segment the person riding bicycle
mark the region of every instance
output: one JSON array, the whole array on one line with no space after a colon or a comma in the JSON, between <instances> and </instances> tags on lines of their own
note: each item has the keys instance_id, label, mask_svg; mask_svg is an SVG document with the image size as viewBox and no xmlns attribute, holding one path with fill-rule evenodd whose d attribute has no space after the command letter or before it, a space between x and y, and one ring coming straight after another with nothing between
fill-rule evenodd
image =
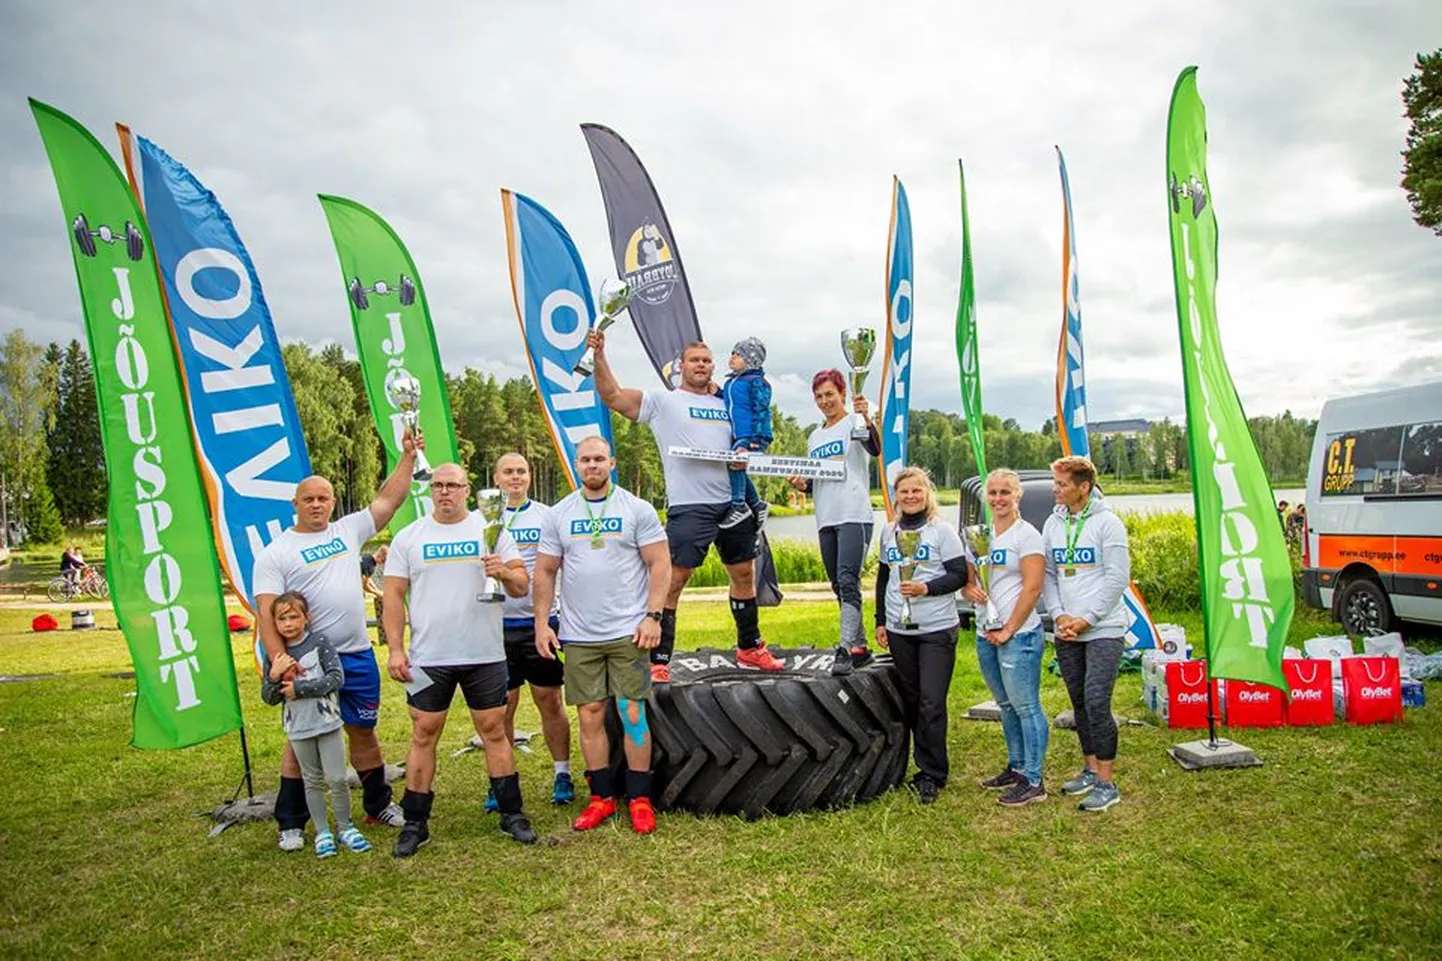
<instances>
[{"instance_id":1,"label":"person riding bicycle","mask_svg":"<svg viewBox=\"0 0 1442 961\"><path fill-rule=\"evenodd\" d=\"M72 588L77 588L82 581L88 568L79 545L70 544L62 554L60 564L60 571Z\"/></svg>"}]
</instances>

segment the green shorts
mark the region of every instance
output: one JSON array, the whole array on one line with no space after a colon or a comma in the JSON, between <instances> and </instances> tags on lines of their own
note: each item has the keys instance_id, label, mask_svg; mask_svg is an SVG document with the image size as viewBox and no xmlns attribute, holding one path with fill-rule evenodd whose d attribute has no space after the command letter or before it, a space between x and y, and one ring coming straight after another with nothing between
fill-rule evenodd
<instances>
[{"instance_id":1,"label":"green shorts","mask_svg":"<svg viewBox=\"0 0 1442 961\"><path fill-rule=\"evenodd\" d=\"M577 705L603 701L612 696L636 700L645 700L651 689L649 654L637 646L631 636L595 643L572 642L564 645L565 674L563 678L566 704Z\"/></svg>"}]
</instances>

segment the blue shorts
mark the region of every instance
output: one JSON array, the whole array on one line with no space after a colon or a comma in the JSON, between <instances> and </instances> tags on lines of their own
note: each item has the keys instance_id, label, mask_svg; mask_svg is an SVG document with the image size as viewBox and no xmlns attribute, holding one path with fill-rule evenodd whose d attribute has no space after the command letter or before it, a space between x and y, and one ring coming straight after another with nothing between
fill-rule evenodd
<instances>
[{"instance_id":1,"label":"blue shorts","mask_svg":"<svg viewBox=\"0 0 1442 961\"><path fill-rule=\"evenodd\" d=\"M362 728L373 728L377 726L381 687L380 673L373 651L366 650L357 652L339 654L344 678L338 696L342 720L345 725Z\"/></svg>"}]
</instances>

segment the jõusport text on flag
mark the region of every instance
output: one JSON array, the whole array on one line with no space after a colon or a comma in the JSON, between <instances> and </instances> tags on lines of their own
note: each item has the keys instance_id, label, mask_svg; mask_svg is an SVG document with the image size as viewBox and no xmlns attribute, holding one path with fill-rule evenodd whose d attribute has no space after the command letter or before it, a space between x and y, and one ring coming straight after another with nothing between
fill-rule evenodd
<instances>
[{"instance_id":1,"label":"j\u00f5usport text on flag","mask_svg":"<svg viewBox=\"0 0 1442 961\"><path fill-rule=\"evenodd\" d=\"M586 351L586 338L595 318L585 267L567 231L549 211L529 197L505 189L501 190L513 298L533 382L563 470L572 489L578 487L575 472L576 444L588 437L600 436L612 442L610 414L596 394L593 376L579 374L572 368Z\"/></svg>"},{"instance_id":2,"label":"j\u00f5usport text on flag","mask_svg":"<svg viewBox=\"0 0 1442 961\"><path fill-rule=\"evenodd\" d=\"M960 375L962 405L979 477L984 481L987 473L977 326L976 322L973 266L965 181L964 167L959 160L960 197L962 232L961 269L955 335ZM990 519L990 508L983 495L983 504L986 515Z\"/></svg>"},{"instance_id":3,"label":"j\u00f5usport text on flag","mask_svg":"<svg viewBox=\"0 0 1442 961\"><path fill-rule=\"evenodd\" d=\"M1205 110L1196 86L1196 67L1181 72L1173 91L1168 119L1166 190L1184 379L1207 654L1211 677L1252 681L1286 690L1280 662L1295 603L1291 565L1271 490L1222 351L1214 300L1217 277L1218 229L1206 168L1207 142Z\"/></svg>"},{"instance_id":4,"label":"j\u00f5usport text on flag","mask_svg":"<svg viewBox=\"0 0 1442 961\"><path fill-rule=\"evenodd\" d=\"M389 381L404 374L415 378L420 384L419 421L429 462L437 465L457 460L457 444L448 394L424 290L417 268L397 234L377 214L353 200L322 194L319 199L328 221L342 271L343 291L351 314L359 359L373 417L387 453L388 469L393 470L401 455L405 425L400 411L393 405L386 389ZM413 481L409 494L389 524L392 531L399 530L430 511L429 481Z\"/></svg>"},{"instance_id":5,"label":"j\u00f5usport text on flag","mask_svg":"<svg viewBox=\"0 0 1442 961\"><path fill-rule=\"evenodd\" d=\"M241 727L242 719L214 542L204 518L207 508L150 236L138 206L113 158L85 128L59 110L31 99L30 104L55 177L76 272L94 372L108 477L106 568L115 613L135 666L137 695L133 713L132 745L147 749L173 749L200 743Z\"/></svg>"}]
</instances>

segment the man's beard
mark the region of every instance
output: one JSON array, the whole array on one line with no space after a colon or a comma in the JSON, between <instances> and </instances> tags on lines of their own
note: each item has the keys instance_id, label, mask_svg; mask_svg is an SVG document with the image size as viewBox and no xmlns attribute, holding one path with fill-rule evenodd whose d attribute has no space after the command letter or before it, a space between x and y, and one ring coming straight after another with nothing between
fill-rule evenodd
<instances>
[{"instance_id":1,"label":"man's beard","mask_svg":"<svg viewBox=\"0 0 1442 961\"><path fill-rule=\"evenodd\" d=\"M582 477L583 485L587 490L594 491L603 490L609 481L609 473L603 473L597 477L594 478L586 476Z\"/></svg>"}]
</instances>

